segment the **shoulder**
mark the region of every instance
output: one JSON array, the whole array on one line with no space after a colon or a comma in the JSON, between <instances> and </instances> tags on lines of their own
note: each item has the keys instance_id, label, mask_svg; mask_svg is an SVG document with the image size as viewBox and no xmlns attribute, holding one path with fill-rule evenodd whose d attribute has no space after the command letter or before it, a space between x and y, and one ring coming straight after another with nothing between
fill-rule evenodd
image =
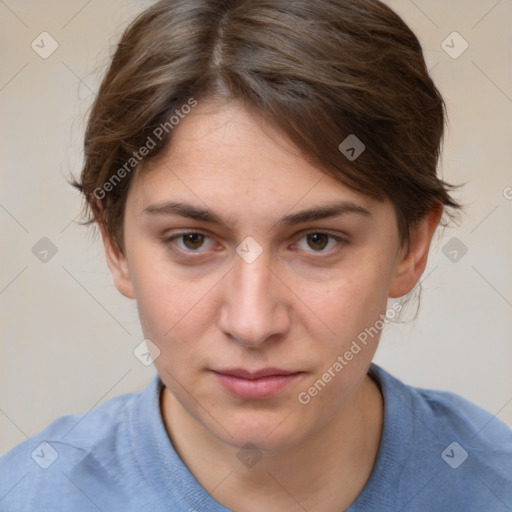
<instances>
[{"instance_id":1,"label":"shoulder","mask_svg":"<svg viewBox=\"0 0 512 512\"><path fill-rule=\"evenodd\" d=\"M512 429L503 422L495 415L465 398L453 392L430 389L408 387L410 392L416 395L416 400L421 403L427 409L432 422L442 429L451 431L465 437L474 437L476 442L483 446L487 445L490 448L496 447L500 449L512 451Z\"/></svg>"},{"instance_id":2,"label":"shoulder","mask_svg":"<svg viewBox=\"0 0 512 512\"><path fill-rule=\"evenodd\" d=\"M117 489L121 492L123 485L118 479L119 471L114 466L122 460L122 455L129 452L127 430L131 404L140 398L140 392L121 395L111 399L85 413L61 416L43 430L13 448L0 458L0 512L30 510L43 506L50 506L54 510L63 510L79 506L81 510L95 509L93 493L85 491L82 487L90 485L96 496L103 486L110 494ZM57 487L59 491L58 502L54 501Z\"/></svg>"},{"instance_id":3,"label":"shoulder","mask_svg":"<svg viewBox=\"0 0 512 512\"><path fill-rule=\"evenodd\" d=\"M495 415L461 396L452 392L428 389L413 388L409 391L416 395L417 410L427 412L421 416L435 433L440 459L445 463L449 477L445 478L453 490L456 484L460 489L465 488L464 493L468 509L480 502L480 507L489 507L488 510L507 510L512 508L512 430Z\"/></svg>"},{"instance_id":4,"label":"shoulder","mask_svg":"<svg viewBox=\"0 0 512 512\"><path fill-rule=\"evenodd\" d=\"M490 455L494 457L495 465L488 465L498 471L502 468L499 461L507 461L510 465L507 469L510 478L512 467L512 429L503 422L497 416L465 398L453 392L433 389L417 388L408 385L404 385L407 391L412 397L413 411L418 415L418 420L424 421L436 432L438 436L445 439L451 437L455 441L465 442L466 451L471 452L474 459L483 459Z\"/></svg>"},{"instance_id":5,"label":"shoulder","mask_svg":"<svg viewBox=\"0 0 512 512\"><path fill-rule=\"evenodd\" d=\"M381 388L385 404L385 425L383 434L385 443L385 459L394 466L393 472L386 466L386 471L394 475L395 482L387 482L391 487L395 487L395 497L400 495L402 503L410 502L411 510L427 510L428 505L469 511L480 510L512 510L512 430L494 414L453 392L415 387L404 383L372 363L372 369Z\"/></svg>"},{"instance_id":6,"label":"shoulder","mask_svg":"<svg viewBox=\"0 0 512 512\"><path fill-rule=\"evenodd\" d=\"M512 429L503 422L497 416L458 394L448 391L415 387L401 381L376 365L372 364L372 370L377 376L389 405L394 404L393 410L407 409L414 419L434 429L437 434L446 433L463 439L472 440L470 444L512 452Z\"/></svg>"}]
</instances>

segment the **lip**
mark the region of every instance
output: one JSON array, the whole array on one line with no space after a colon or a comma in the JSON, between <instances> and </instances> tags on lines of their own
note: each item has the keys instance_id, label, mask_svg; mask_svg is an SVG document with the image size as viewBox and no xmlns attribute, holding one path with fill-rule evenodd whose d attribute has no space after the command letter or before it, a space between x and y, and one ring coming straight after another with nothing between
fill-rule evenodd
<instances>
[{"instance_id":1,"label":"lip","mask_svg":"<svg viewBox=\"0 0 512 512\"><path fill-rule=\"evenodd\" d=\"M238 398L247 399L267 399L275 396L281 393L301 376L304 372L297 372L285 370L277 368L270 367L254 371L238 368L234 368L212 371L219 383L229 392Z\"/></svg>"},{"instance_id":2,"label":"lip","mask_svg":"<svg viewBox=\"0 0 512 512\"><path fill-rule=\"evenodd\" d=\"M283 376L295 374L300 372L286 370L274 367L268 367L257 370L253 370L253 371L242 368L231 368L219 370L214 370L214 372L224 375L228 375L245 379L252 380L270 376Z\"/></svg>"}]
</instances>

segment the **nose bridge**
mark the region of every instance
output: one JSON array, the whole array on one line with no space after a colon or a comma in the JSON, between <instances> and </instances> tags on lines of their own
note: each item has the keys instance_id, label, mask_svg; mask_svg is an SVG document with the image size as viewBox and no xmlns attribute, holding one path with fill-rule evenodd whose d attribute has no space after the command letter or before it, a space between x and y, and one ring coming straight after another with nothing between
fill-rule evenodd
<instances>
[{"instance_id":1,"label":"nose bridge","mask_svg":"<svg viewBox=\"0 0 512 512\"><path fill-rule=\"evenodd\" d=\"M270 266L269 258L262 254L256 260L249 263L241 258L237 263L235 271L236 279L240 293L239 302L241 305L245 302L247 306L256 306L260 307L264 304L269 304L272 299L269 294L271 286L272 276L272 272Z\"/></svg>"},{"instance_id":2,"label":"nose bridge","mask_svg":"<svg viewBox=\"0 0 512 512\"><path fill-rule=\"evenodd\" d=\"M274 334L281 333L286 329L288 324L286 319L279 281L274 275L271 266L269 253L264 251L254 261L249 262L240 257L236 259L232 277L229 283L225 304L224 318L222 327L224 331L246 345L258 345Z\"/></svg>"}]
</instances>

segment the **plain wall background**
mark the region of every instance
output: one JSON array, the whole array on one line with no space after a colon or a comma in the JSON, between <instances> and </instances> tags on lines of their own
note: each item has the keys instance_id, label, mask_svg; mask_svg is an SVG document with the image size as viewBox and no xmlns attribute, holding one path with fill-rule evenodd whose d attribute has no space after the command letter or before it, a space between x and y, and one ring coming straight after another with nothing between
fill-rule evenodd
<instances>
[{"instance_id":1,"label":"plain wall background","mask_svg":"<svg viewBox=\"0 0 512 512\"><path fill-rule=\"evenodd\" d=\"M114 396L144 388L154 373L154 367L144 367L132 353L143 338L135 303L119 295L105 263L101 241L92 237L93 230L74 223L81 206L79 194L65 182L70 170L78 177L82 160L82 138L86 116L109 55L127 23L150 1L7 0L0 3L0 144L1 164L0 211L0 454L40 430L60 415L84 411ZM512 88L511 47L512 2L501 0L387 0L420 38L431 74L447 103L449 120L440 172L448 182L468 182L456 197L468 206L459 227L448 228L436 237L422 282L423 291L419 316L409 324L386 326L374 361L410 385L451 390L479 404L512 426L512 195L511 150ZM60 45L50 57L44 60L30 47L33 40L46 30ZM470 44L464 54L452 59L440 45L455 30ZM58 248L55 255L42 263L31 250L45 236ZM454 236L468 248L466 254L453 263L442 250Z\"/></svg>"}]
</instances>

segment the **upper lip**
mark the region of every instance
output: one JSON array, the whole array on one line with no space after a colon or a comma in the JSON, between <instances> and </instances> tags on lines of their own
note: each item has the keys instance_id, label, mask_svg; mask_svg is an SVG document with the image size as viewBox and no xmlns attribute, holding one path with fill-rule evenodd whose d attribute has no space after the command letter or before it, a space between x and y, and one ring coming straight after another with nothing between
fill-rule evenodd
<instances>
[{"instance_id":1,"label":"upper lip","mask_svg":"<svg viewBox=\"0 0 512 512\"><path fill-rule=\"evenodd\" d=\"M253 380L263 377L272 376L282 376L295 374L300 372L281 369L273 367L265 368L251 371L246 369L240 368L230 368L219 370L213 370L217 373Z\"/></svg>"}]
</instances>

